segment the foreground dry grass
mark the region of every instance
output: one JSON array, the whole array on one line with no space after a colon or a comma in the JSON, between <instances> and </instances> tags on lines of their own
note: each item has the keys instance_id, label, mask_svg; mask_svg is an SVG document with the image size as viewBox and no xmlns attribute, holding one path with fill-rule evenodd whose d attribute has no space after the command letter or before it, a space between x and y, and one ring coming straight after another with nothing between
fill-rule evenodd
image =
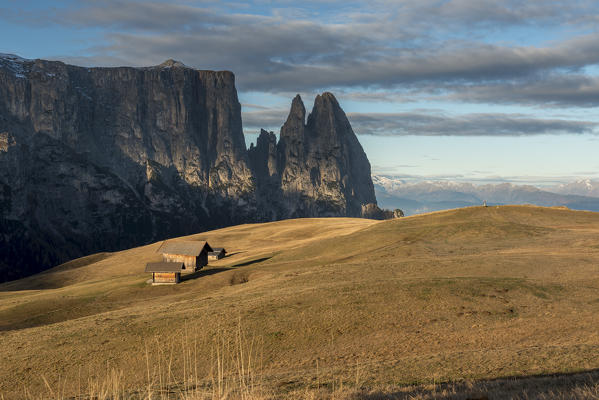
<instances>
[{"instance_id":1,"label":"foreground dry grass","mask_svg":"<svg viewBox=\"0 0 599 400\"><path fill-rule=\"evenodd\" d=\"M479 392L512 398L508 389L527 398L597 398L596 374L510 381L477 381L492 378L587 371L599 368L599 214L523 206L455 210L382 222L356 219L307 219L234 227L192 236L226 247L232 254L184 283L171 287L147 287L143 270L145 262L158 259L156 244L118 253L95 255L66 264L47 273L0 286L0 390L5 399L22 398L26 388L32 396L64 397L106 389L110 382L118 392L144 396L159 386L170 387L173 396L227 397L232 388L247 388L245 398L320 398L328 396L362 399L468 397Z\"/></svg>"}]
</instances>

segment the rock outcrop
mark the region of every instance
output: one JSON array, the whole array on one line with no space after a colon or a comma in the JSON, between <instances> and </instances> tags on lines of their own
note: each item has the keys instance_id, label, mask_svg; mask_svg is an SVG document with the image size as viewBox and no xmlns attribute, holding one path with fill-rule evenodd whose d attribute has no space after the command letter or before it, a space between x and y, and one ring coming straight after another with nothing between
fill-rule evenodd
<instances>
[{"instance_id":1,"label":"rock outcrop","mask_svg":"<svg viewBox=\"0 0 599 400\"><path fill-rule=\"evenodd\" d=\"M318 96L306 123L304 106L299 96L294 99L289 117L283 126L279 143L273 133L262 131L255 147L246 149L234 76L230 71L197 71L171 59L156 67L83 68L45 60L26 60L12 55L0 55L0 281L15 279L92 252L117 250L166 238L239 223L297 217L338 216L360 216L363 204L376 203L368 160L337 101L329 92Z\"/></svg>"},{"instance_id":2,"label":"rock outcrop","mask_svg":"<svg viewBox=\"0 0 599 400\"><path fill-rule=\"evenodd\" d=\"M293 99L289 115L280 132L280 139L278 145L274 134L262 130L255 148L250 148L251 164L258 182L268 181L269 185L258 185L259 195L264 199L270 199L271 211L275 212L278 219L285 218L319 216L345 216L358 217L362 216L362 205L367 204L376 204L370 164L345 114L332 93L324 93L316 97L312 111L306 120L306 110L299 95Z\"/></svg>"}]
</instances>

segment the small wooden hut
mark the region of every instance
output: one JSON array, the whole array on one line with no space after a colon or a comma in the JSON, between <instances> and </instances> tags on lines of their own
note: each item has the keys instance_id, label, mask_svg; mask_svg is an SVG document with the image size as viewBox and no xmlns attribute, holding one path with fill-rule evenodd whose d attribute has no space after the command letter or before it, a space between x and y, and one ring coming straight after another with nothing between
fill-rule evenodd
<instances>
[{"instance_id":1,"label":"small wooden hut","mask_svg":"<svg viewBox=\"0 0 599 400\"><path fill-rule=\"evenodd\" d=\"M145 272L152 272L152 285L176 284L180 282L180 278L181 272L185 265L181 262L155 262L151 263L146 264Z\"/></svg>"},{"instance_id":2,"label":"small wooden hut","mask_svg":"<svg viewBox=\"0 0 599 400\"><path fill-rule=\"evenodd\" d=\"M213 251L209 252L208 255L208 260L211 261L218 260L225 257L226 255L226 250L223 248L213 248Z\"/></svg>"},{"instance_id":3,"label":"small wooden hut","mask_svg":"<svg viewBox=\"0 0 599 400\"><path fill-rule=\"evenodd\" d=\"M163 259L164 262L179 263L183 263L182 272L194 272L200 269L208 263L208 253L214 251L206 241L165 241L157 251L158 253L162 253Z\"/></svg>"}]
</instances>

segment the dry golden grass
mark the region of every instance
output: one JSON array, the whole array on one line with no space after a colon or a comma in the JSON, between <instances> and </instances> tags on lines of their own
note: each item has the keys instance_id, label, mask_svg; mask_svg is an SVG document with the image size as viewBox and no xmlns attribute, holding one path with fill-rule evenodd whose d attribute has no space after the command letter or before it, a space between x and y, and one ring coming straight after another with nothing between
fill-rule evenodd
<instances>
[{"instance_id":1,"label":"dry golden grass","mask_svg":"<svg viewBox=\"0 0 599 400\"><path fill-rule=\"evenodd\" d=\"M181 399L240 397L246 386L245 398L324 398L379 399L412 398L465 398L476 391L501 394L498 388L509 388L527 398L568 398L578 391L592 398L599 393L593 379L550 378L539 387L554 388L556 392L526 391L525 382L544 382L527 379L511 385L483 379L587 371L599 368L599 214L528 206L469 208L380 222L358 219L305 219L233 227L191 236L226 248L231 254L180 285L156 287L145 285L144 263L161 258L155 251L160 243L111 254L94 255L20 281L0 285L0 391L5 399L22 398L26 388L32 396L60 397L93 392L110 385L121 393L144 395L158 387L171 387ZM225 358L232 363L219 376L216 349L240 342L240 325L247 342ZM251 374L239 372L239 358L252 363ZM228 382L227 395L215 395L217 387ZM252 348L252 357L238 355Z\"/></svg>"}]
</instances>

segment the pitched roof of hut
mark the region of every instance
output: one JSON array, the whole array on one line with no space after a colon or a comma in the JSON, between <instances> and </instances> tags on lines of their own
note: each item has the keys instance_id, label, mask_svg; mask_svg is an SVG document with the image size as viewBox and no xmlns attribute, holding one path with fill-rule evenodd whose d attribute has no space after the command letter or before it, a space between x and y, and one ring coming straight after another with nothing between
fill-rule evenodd
<instances>
[{"instance_id":1,"label":"pitched roof of hut","mask_svg":"<svg viewBox=\"0 0 599 400\"><path fill-rule=\"evenodd\" d=\"M226 250L224 248L220 248L214 247L212 251L213 253L217 253L224 252L226 253Z\"/></svg>"},{"instance_id":2,"label":"pitched roof of hut","mask_svg":"<svg viewBox=\"0 0 599 400\"><path fill-rule=\"evenodd\" d=\"M157 251L159 253L164 253L181 255L192 256L199 256L204 249L208 252L210 252L213 250L210 246L206 241L164 241L163 243Z\"/></svg>"},{"instance_id":3,"label":"pitched roof of hut","mask_svg":"<svg viewBox=\"0 0 599 400\"><path fill-rule=\"evenodd\" d=\"M184 264L181 262L153 262L151 263L147 263L145 268L145 272L181 272Z\"/></svg>"}]
</instances>

